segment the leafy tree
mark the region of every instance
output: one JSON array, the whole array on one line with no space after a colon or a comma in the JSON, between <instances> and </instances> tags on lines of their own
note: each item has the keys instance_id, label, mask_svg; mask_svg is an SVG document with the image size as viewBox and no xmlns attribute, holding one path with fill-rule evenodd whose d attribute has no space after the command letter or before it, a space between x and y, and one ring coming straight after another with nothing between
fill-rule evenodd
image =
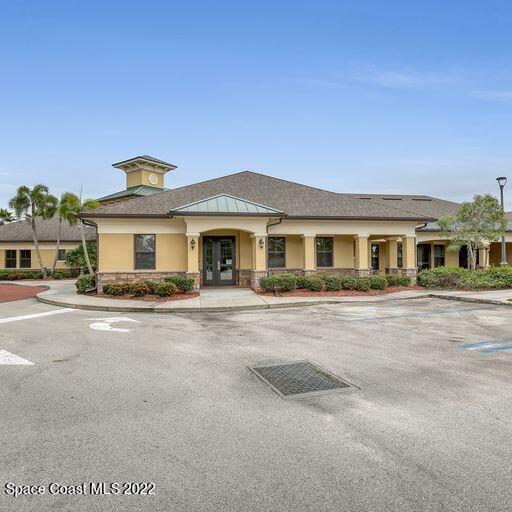
<instances>
[{"instance_id":1,"label":"leafy tree","mask_svg":"<svg viewBox=\"0 0 512 512\"><path fill-rule=\"evenodd\" d=\"M59 219L59 223L56 244L55 255L51 271L54 272L58 261L58 253L60 246L62 224L64 220L72 224L76 224L77 220L76 216L76 212L79 211L80 203L79 199L77 195L69 192L62 193L62 195L56 209L56 213Z\"/></svg>"},{"instance_id":2,"label":"leafy tree","mask_svg":"<svg viewBox=\"0 0 512 512\"><path fill-rule=\"evenodd\" d=\"M41 271L44 271L44 266L41 255L37 233L36 218L39 217L46 219L53 217L57 207L58 202L57 198L50 194L48 187L42 184L38 184L31 189L26 186L22 186L18 187L16 194L9 202L9 206L14 212L17 218L23 218L31 224L33 239L36 252Z\"/></svg>"},{"instance_id":3,"label":"leafy tree","mask_svg":"<svg viewBox=\"0 0 512 512\"><path fill-rule=\"evenodd\" d=\"M12 214L9 210L0 208L0 225L4 225L5 224L13 221L14 220L14 216Z\"/></svg>"},{"instance_id":4,"label":"leafy tree","mask_svg":"<svg viewBox=\"0 0 512 512\"><path fill-rule=\"evenodd\" d=\"M91 262L91 258L89 256L88 244L86 244L85 235L84 223L80 218L80 228L82 241L82 245L84 252L84 256L87 267L90 274L94 274ZM93 199L87 199L82 202L80 199L79 204L79 212L84 212L98 208L101 204L99 202Z\"/></svg>"},{"instance_id":5,"label":"leafy tree","mask_svg":"<svg viewBox=\"0 0 512 512\"><path fill-rule=\"evenodd\" d=\"M90 244L86 244L84 225L82 220L78 216L79 213L91 210L99 207L100 205L98 201L91 199L87 199L82 202L80 197L72 193L66 193L66 204L63 212L69 222L74 225L78 222L79 224L82 242L82 260L78 266L87 266L88 272L92 275L94 272L92 267L97 263L91 264L91 260L89 253Z\"/></svg>"},{"instance_id":6,"label":"leafy tree","mask_svg":"<svg viewBox=\"0 0 512 512\"><path fill-rule=\"evenodd\" d=\"M65 255L65 263L69 266L73 268L85 267L87 265L83 245L79 245L78 247L72 250L67 251ZM93 267L97 267L97 249L96 244L88 241L86 245L87 249L87 253L89 257L90 263Z\"/></svg>"},{"instance_id":7,"label":"leafy tree","mask_svg":"<svg viewBox=\"0 0 512 512\"><path fill-rule=\"evenodd\" d=\"M442 236L451 240L448 250L453 251L459 251L463 246L467 246L469 263L472 270L476 269L476 252L483 243L497 241L506 228L507 224L499 201L493 196L489 194L475 195L472 201L463 202L455 214L439 218L438 222Z\"/></svg>"}]
</instances>

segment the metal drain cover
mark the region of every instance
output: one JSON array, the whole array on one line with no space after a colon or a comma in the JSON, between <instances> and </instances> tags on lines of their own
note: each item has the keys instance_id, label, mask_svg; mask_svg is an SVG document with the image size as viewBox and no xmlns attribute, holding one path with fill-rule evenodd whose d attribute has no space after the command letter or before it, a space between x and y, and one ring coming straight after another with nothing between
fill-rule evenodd
<instances>
[{"instance_id":1,"label":"metal drain cover","mask_svg":"<svg viewBox=\"0 0 512 512\"><path fill-rule=\"evenodd\" d=\"M356 387L351 384L334 375L316 364L309 361L295 361L291 362L279 362L248 367L252 371L278 394L284 399L310 397L335 393L350 389Z\"/></svg>"}]
</instances>

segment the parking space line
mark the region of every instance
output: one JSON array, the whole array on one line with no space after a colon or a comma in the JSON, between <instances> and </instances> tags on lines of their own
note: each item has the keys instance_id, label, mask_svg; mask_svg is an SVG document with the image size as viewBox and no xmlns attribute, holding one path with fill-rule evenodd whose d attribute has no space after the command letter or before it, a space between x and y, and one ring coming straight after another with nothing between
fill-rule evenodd
<instances>
[{"instance_id":1,"label":"parking space line","mask_svg":"<svg viewBox=\"0 0 512 512\"><path fill-rule=\"evenodd\" d=\"M58 310L32 314L13 317L4 318L0 318L0 323L6 323L25 320L41 317L60 314L66 313L74 311L78 311L77 309L69 308L58 309Z\"/></svg>"},{"instance_id":2,"label":"parking space line","mask_svg":"<svg viewBox=\"0 0 512 512\"><path fill-rule=\"evenodd\" d=\"M2 349L0 352L0 365L34 365L34 363L15 354L9 352Z\"/></svg>"},{"instance_id":3,"label":"parking space line","mask_svg":"<svg viewBox=\"0 0 512 512\"><path fill-rule=\"evenodd\" d=\"M512 345L505 345L503 346L499 346L485 349L478 351L481 353L488 353L501 351L512 350Z\"/></svg>"}]
</instances>

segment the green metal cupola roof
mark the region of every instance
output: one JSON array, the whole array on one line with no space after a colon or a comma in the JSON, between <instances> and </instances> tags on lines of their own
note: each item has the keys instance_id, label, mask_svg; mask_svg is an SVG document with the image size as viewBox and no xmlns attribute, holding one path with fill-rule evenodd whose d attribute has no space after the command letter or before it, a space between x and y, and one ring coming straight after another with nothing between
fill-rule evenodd
<instances>
[{"instance_id":1,"label":"green metal cupola roof","mask_svg":"<svg viewBox=\"0 0 512 512\"><path fill-rule=\"evenodd\" d=\"M149 186L145 185L137 185L115 193L99 198L98 201L101 202L118 199L129 197L138 197L149 196L157 193L162 192L163 188Z\"/></svg>"},{"instance_id":2,"label":"green metal cupola roof","mask_svg":"<svg viewBox=\"0 0 512 512\"><path fill-rule=\"evenodd\" d=\"M247 215L260 216L281 216L285 214L282 211L260 204L227 194L220 194L178 207L168 212L173 215L228 215L243 216Z\"/></svg>"}]
</instances>

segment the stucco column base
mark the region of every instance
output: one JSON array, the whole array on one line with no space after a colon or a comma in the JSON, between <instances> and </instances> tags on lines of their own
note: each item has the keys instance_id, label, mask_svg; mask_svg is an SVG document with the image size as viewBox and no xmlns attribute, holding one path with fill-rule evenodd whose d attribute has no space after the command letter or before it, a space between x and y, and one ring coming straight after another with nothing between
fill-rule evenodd
<instances>
[{"instance_id":1,"label":"stucco column base","mask_svg":"<svg viewBox=\"0 0 512 512\"><path fill-rule=\"evenodd\" d=\"M303 272L304 275L312 275L317 273L317 269L304 269Z\"/></svg>"},{"instance_id":2,"label":"stucco column base","mask_svg":"<svg viewBox=\"0 0 512 512\"><path fill-rule=\"evenodd\" d=\"M251 270L250 273L250 287L253 289L258 289L260 288L259 281L260 278L268 276L268 271L266 270Z\"/></svg>"},{"instance_id":3,"label":"stucco column base","mask_svg":"<svg viewBox=\"0 0 512 512\"><path fill-rule=\"evenodd\" d=\"M385 270L387 274L399 274L401 273L401 269L398 267L389 267L385 269Z\"/></svg>"},{"instance_id":4,"label":"stucco column base","mask_svg":"<svg viewBox=\"0 0 512 512\"><path fill-rule=\"evenodd\" d=\"M372 269L367 268L364 268L360 269L354 269L355 275L358 276L363 277L367 277L371 275L372 273Z\"/></svg>"},{"instance_id":5,"label":"stucco column base","mask_svg":"<svg viewBox=\"0 0 512 512\"><path fill-rule=\"evenodd\" d=\"M186 272L186 276L194 279L194 290L197 291L199 290L200 286L200 273L198 272Z\"/></svg>"},{"instance_id":6,"label":"stucco column base","mask_svg":"<svg viewBox=\"0 0 512 512\"><path fill-rule=\"evenodd\" d=\"M401 273L403 274L401 275L407 276L411 278L411 284L416 284L417 280L418 269L416 268L403 268Z\"/></svg>"}]
</instances>

